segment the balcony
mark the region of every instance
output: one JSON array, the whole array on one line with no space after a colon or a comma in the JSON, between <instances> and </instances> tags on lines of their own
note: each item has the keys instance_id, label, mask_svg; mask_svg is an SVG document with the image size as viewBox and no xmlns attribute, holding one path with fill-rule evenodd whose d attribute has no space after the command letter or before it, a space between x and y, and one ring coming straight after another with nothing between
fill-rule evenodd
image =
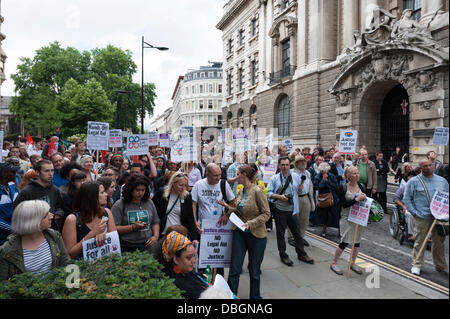
<instances>
[{"instance_id":1,"label":"balcony","mask_svg":"<svg viewBox=\"0 0 450 319\"><path fill-rule=\"evenodd\" d=\"M297 67L292 65L288 65L284 67L280 70L280 71L272 73L270 73L269 82L270 83L271 83L282 80L284 78L289 77L294 75L296 68Z\"/></svg>"}]
</instances>

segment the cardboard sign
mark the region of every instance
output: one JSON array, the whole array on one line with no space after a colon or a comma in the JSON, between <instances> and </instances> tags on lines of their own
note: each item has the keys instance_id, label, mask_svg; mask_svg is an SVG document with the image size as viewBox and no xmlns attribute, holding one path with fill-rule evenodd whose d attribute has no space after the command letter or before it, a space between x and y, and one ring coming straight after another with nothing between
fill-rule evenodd
<instances>
[{"instance_id":1,"label":"cardboard sign","mask_svg":"<svg viewBox=\"0 0 450 319\"><path fill-rule=\"evenodd\" d=\"M149 135L147 134L132 134L128 136L127 141L127 155L129 156L140 155L144 155L148 153L149 149Z\"/></svg>"},{"instance_id":2,"label":"cardboard sign","mask_svg":"<svg viewBox=\"0 0 450 319\"><path fill-rule=\"evenodd\" d=\"M370 207L372 203L373 199L367 197L365 201L355 203L354 205L350 207L350 213L349 211L348 221L351 222L355 223L362 226L367 227L368 220L370 213Z\"/></svg>"},{"instance_id":3,"label":"cardboard sign","mask_svg":"<svg viewBox=\"0 0 450 319\"><path fill-rule=\"evenodd\" d=\"M432 199L430 207L431 212L435 219L448 221L449 219L449 193L438 190L439 191L436 191Z\"/></svg>"},{"instance_id":4,"label":"cardboard sign","mask_svg":"<svg viewBox=\"0 0 450 319\"><path fill-rule=\"evenodd\" d=\"M89 261L93 261L103 257L103 256L107 256L113 254L117 254L121 255L121 250L119 236L117 231L106 233L106 239L104 245L100 247L97 246L95 242L95 238L92 238L83 242L83 256L85 260Z\"/></svg>"},{"instance_id":5,"label":"cardboard sign","mask_svg":"<svg viewBox=\"0 0 450 319\"><path fill-rule=\"evenodd\" d=\"M432 144L448 145L449 135L449 128L441 127L436 127L435 130Z\"/></svg>"},{"instance_id":6,"label":"cardboard sign","mask_svg":"<svg viewBox=\"0 0 450 319\"><path fill-rule=\"evenodd\" d=\"M357 137L358 133L357 131L347 130L340 130L340 134L339 151L340 154L355 154L356 150Z\"/></svg>"},{"instance_id":7,"label":"cardboard sign","mask_svg":"<svg viewBox=\"0 0 450 319\"><path fill-rule=\"evenodd\" d=\"M167 133L160 133L159 136L159 146L162 147L170 147L170 141L169 134Z\"/></svg>"},{"instance_id":8,"label":"cardboard sign","mask_svg":"<svg viewBox=\"0 0 450 319\"><path fill-rule=\"evenodd\" d=\"M182 162L197 161L197 144L195 138L195 127L181 127L180 130L179 137L178 141L174 143L171 147L171 160L175 162Z\"/></svg>"},{"instance_id":9,"label":"cardboard sign","mask_svg":"<svg viewBox=\"0 0 450 319\"><path fill-rule=\"evenodd\" d=\"M149 146L158 146L159 140L159 133L155 131L151 131L150 133L149 131Z\"/></svg>"},{"instance_id":10,"label":"cardboard sign","mask_svg":"<svg viewBox=\"0 0 450 319\"><path fill-rule=\"evenodd\" d=\"M294 143L292 139L284 139L286 140L282 140L282 145L287 147L287 151L288 153L292 153L294 149Z\"/></svg>"},{"instance_id":11,"label":"cardboard sign","mask_svg":"<svg viewBox=\"0 0 450 319\"><path fill-rule=\"evenodd\" d=\"M232 239L233 229L233 225L230 221L225 225L218 226L218 219L203 219L202 224L202 232L200 241L199 262L199 268L205 268L209 265L213 268L229 268L231 261Z\"/></svg>"},{"instance_id":12,"label":"cardboard sign","mask_svg":"<svg viewBox=\"0 0 450 319\"><path fill-rule=\"evenodd\" d=\"M123 137L122 130L118 129L116 130L110 130L109 133L109 147L112 148L121 148L123 145Z\"/></svg>"},{"instance_id":13,"label":"cardboard sign","mask_svg":"<svg viewBox=\"0 0 450 319\"><path fill-rule=\"evenodd\" d=\"M109 130L109 123L95 122L88 121L87 136L87 149L92 150L109 150L109 136L108 138Z\"/></svg>"}]
</instances>

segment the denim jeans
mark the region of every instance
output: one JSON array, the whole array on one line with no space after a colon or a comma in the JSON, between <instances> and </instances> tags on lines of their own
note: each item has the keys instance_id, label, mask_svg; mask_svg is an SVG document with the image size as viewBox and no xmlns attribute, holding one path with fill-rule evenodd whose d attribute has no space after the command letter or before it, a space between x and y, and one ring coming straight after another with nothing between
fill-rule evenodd
<instances>
[{"instance_id":1,"label":"denim jeans","mask_svg":"<svg viewBox=\"0 0 450 319\"><path fill-rule=\"evenodd\" d=\"M248 251L249 257L249 263L248 265L250 277L250 299L261 299L260 292L260 276L261 272L260 268L262 263L267 242L267 238L258 238L254 236L249 232L244 232L238 229L233 231L231 264L228 279L228 283L235 296L238 293L239 281L246 252Z\"/></svg>"}]
</instances>

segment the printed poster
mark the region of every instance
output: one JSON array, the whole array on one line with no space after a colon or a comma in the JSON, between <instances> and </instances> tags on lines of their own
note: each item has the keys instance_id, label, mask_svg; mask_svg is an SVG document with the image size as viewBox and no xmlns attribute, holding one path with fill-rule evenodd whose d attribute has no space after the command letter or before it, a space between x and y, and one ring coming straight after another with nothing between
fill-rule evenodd
<instances>
[{"instance_id":1,"label":"printed poster","mask_svg":"<svg viewBox=\"0 0 450 319\"><path fill-rule=\"evenodd\" d=\"M372 203L373 199L368 197L367 197L365 201L355 203L354 205L350 207L350 213L349 211L348 221L351 222L358 224L362 226L367 227L368 220L370 213L370 207Z\"/></svg>"},{"instance_id":2,"label":"printed poster","mask_svg":"<svg viewBox=\"0 0 450 319\"><path fill-rule=\"evenodd\" d=\"M432 199L430 207L431 212L435 219L447 221L449 220L449 193L438 190L439 191L436 191Z\"/></svg>"},{"instance_id":3,"label":"printed poster","mask_svg":"<svg viewBox=\"0 0 450 319\"><path fill-rule=\"evenodd\" d=\"M148 154L149 148L149 134L130 134L127 139L127 155L130 156L140 155L144 155Z\"/></svg>"},{"instance_id":4,"label":"printed poster","mask_svg":"<svg viewBox=\"0 0 450 319\"><path fill-rule=\"evenodd\" d=\"M121 255L121 250L119 236L117 231L106 233L106 239L104 245L100 247L97 246L95 242L95 238L92 238L83 242L83 256L85 260L89 261L93 261L103 257L103 256L107 256L113 254L117 254Z\"/></svg>"},{"instance_id":5,"label":"printed poster","mask_svg":"<svg viewBox=\"0 0 450 319\"><path fill-rule=\"evenodd\" d=\"M229 222L225 225L218 226L218 219L203 219L202 224L202 232L200 241L199 264L199 268L205 268L209 265L212 268L229 268L231 261L232 238L233 230L233 223Z\"/></svg>"},{"instance_id":6,"label":"printed poster","mask_svg":"<svg viewBox=\"0 0 450 319\"><path fill-rule=\"evenodd\" d=\"M87 150L109 150L109 136L108 138L109 130L109 123L95 122L88 121L87 136Z\"/></svg>"}]
</instances>

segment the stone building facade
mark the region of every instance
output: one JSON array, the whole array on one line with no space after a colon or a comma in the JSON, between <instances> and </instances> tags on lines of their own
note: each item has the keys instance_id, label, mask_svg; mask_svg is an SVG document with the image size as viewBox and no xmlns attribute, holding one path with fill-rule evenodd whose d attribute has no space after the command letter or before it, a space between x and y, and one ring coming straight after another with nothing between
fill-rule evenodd
<instances>
[{"instance_id":1,"label":"stone building facade","mask_svg":"<svg viewBox=\"0 0 450 319\"><path fill-rule=\"evenodd\" d=\"M319 143L326 147L338 143L341 128L358 130L358 146L366 145L371 153L381 150L388 156L397 145L410 154L410 160L417 161L431 150L436 151L441 159L448 163L448 147L432 145L434 127L448 127L449 109L448 46L449 38L449 0L230 0L224 7L224 15L216 27L223 32L225 102L223 108L224 128L278 128L279 138L293 138L295 147L314 146Z\"/></svg>"}]
</instances>

